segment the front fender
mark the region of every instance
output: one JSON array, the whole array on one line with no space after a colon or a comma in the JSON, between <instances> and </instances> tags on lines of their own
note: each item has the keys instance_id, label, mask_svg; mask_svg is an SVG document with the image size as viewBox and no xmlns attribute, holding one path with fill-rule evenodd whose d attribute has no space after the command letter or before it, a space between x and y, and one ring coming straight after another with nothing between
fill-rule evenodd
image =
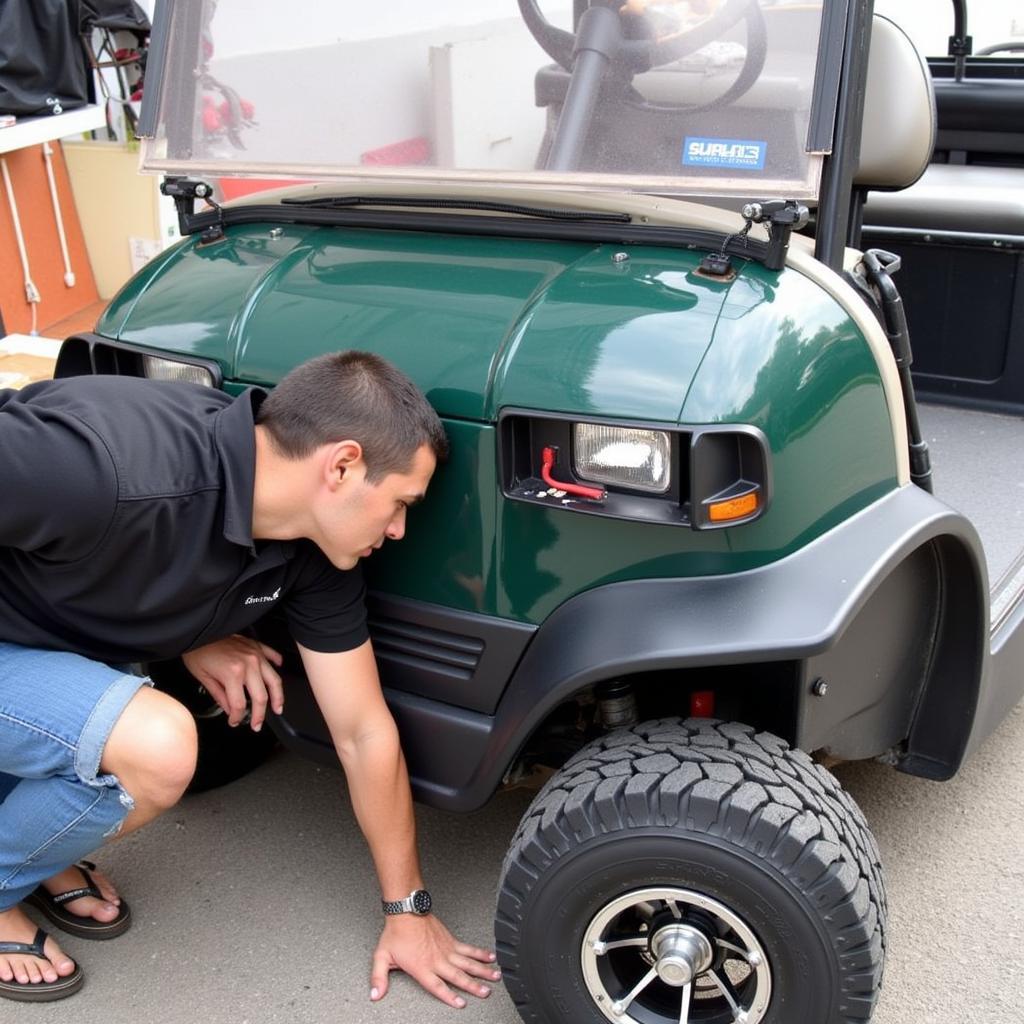
<instances>
[{"instance_id":1,"label":"front fender","mask_svg":"<svg viewBox=\"0 0 1024 1024\"><path fill-rule=\"evenodd\" d=\"M830 747L845 757L873 756L899 744L904 770L933 777L947 777L960 765L971 730L988 653L988 585L980 542L970 522L919 487L908 486L892 492L784 559L744 573L696 578L625 581L595 588L567 600L537 628L492 715L390 688L385 691L397 721L417 798L448 810L470 811L486 803L519 751L553 710L590 684L640 673L701 667L788 662L801 666L793 708L792 740L803 748ZM333 757L326 734L318 743L315 706L304 710L298 692L289 697L288 721L277 724L285 741L325 760ZM824 673L835 679L825 702L811 696L811 683ZM893 634L882 644L878 632Z\"/></svg>"},{"instance_id":2,"label":"front fender","mask_svg":"<svg viewBox=\"0 0 1024 1024\"><path fill-rule=\"evenodd\" d=\"M952 774L960 764L973 720L987 647L988 589L984 557L977 534L968 519L917 487L897 489L785 559L754 570L729 576L621 582L593 589L565 602L540 626L499 703L478 768L452 797L459 806L478 806L498 784L511 759L550 712L588 684L640 672L762 662L795 661L814 666L814 659L838 650L844 637L890 576L915 553L931 544L938 567L935 624L917 679L894 679L888 685L911 688L906 726L908 769L935 776ZM798 711L795 741L802 746L812 723ZM828 730L817 720L814 746L828 745ZM959 709L956 717L938 714L952 699Z\"/></svg>"}]
</instances>

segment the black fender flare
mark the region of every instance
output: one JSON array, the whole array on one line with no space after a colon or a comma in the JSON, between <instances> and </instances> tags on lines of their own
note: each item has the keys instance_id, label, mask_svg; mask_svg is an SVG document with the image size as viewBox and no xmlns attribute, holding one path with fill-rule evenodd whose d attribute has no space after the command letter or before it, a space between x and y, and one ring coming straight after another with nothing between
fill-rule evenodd
<instances>
[{"instance_id":1,"label":"black fender flare","mask_svg":"<svg viewBox=\"0 0 1024 1024\"><path fill-rule=\"evenodd\" d=\"M983 552L976 530L965 517L920 488L909 485L892 492L788 556L761 568L725 576L619 582L584 592L563 603L537 630L499 703L483 756L456 803L461 807L481 805L498 784L513 756L550 712L589 684L638 672L706 666L807 659L832 648L893 570L924 545L934 546L940 578L938 630L909 731L905 770L938 778L950 776L960 765L971 729L988 648L988 577Z\"/></svg>"}]
</instances>

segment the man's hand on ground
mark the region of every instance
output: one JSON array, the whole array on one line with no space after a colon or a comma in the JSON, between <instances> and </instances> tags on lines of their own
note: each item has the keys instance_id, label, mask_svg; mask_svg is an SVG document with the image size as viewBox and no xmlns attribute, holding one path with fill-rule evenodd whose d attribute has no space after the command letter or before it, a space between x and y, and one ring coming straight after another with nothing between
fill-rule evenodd
<instances>
[{"instance_id":1,"label":"man's hand on ground","mask_svg":"<svg viewBox=\"0 0 1024 1024\"><path fill-rule=\"evenodd\" d=\"M259 731L264 721L268 704L277 715L283 712L284 702L282 681L275 667L282 665L282 655L271 647L240 635L235 635L188 652L181 657L186 667L228 716L230 725L235 726L244 720L247 692L251 706L250 724L254 731Z\"/></svg>"},{"instance_id":2,"label":"man's hand on ground","mask_svg":"<svg viewBox=\"0 0 1024 1024\"><path fill-rule=\"evenodd\" d=\"M453 1007L463 1008L467 1001L449 986L482 998L490 994L491 988L478 979L496 982L502 977L494 962L494 954L483 949L458 942L436 916L397 915L388 918L373 958L370 999L375 1002L383 998L388 988L388 972L399 968L415 979L426 991Z\"/></svg>"}]
</instances>

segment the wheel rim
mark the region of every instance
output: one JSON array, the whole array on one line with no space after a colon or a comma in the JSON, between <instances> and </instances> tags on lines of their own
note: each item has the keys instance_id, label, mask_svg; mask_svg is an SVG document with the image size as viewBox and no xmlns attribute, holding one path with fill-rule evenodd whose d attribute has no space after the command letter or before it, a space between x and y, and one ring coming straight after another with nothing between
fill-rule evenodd
<instances>
[{"instance_id":1,"label":"wheel rim","mask_svg":"<svg viewBox=\"0 0 1024 1024\"><path fill-rule=\"evenodd\" d=\"M607 1019L618 1024L759 1024L767 1011L771 994L771 970L765 951L749 926L725 905L699 893L678 887L653 887L633 891L608 903L593 917L584 934L581 950L581 968L591 997Z\"/></svg>"}]
</instances>

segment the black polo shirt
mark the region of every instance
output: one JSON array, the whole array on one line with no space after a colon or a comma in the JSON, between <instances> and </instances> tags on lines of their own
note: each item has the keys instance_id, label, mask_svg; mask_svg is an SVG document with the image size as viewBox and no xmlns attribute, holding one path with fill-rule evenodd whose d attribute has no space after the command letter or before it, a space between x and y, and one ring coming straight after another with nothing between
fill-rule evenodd
<instances>
[{"instance_id":1,"label":"black polo shirt","mask_svg":"<svg viewBox=\"0 0 1024 1024\"><path fill-rule=\"evenodd\" d=\"M265 393L253 389L234 399L219 390L177 382L159 382L127 377L97 376L39 382L18 391L0 389L0 639L28 646L70 651L112 663L168 658L244 629L274 608L283 607L294 639L312 650L331 652L353 649L367 639L362 573L335 569L311 541L254 541L251 533L255 462L254 414Z\"/></svg>"}]
</instances>

